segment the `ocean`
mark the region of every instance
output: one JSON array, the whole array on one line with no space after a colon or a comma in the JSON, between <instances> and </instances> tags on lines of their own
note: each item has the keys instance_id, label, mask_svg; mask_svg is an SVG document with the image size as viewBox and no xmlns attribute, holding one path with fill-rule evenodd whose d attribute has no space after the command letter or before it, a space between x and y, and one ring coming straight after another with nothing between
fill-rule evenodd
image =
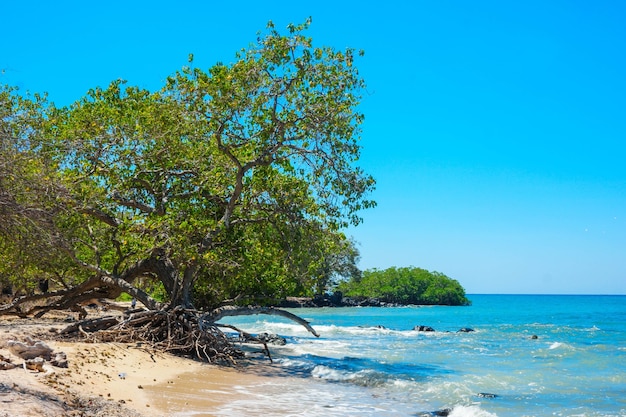
<instances>
[{"instance_id":1,"label":"ocean","mask_svg":"<svg viewBox=\"0 0 626 417\"><path fill-rule=\"evenodd\" d=\"M240 393L230 401L210 409L187 408L174 415L180 416L411 416L626 416L626 296L554 295L469 295L473 305L464 307L426 306L387 308L336 308L294 309L290 311L308 320L321 336L316 338L299 325L274 316L233 317L222 320L250 333L272 332L287 338L287 345L270 347L274 363L269 382L261 385L243 384L232 387ZM415 326L430 326L436 331L414 331ZM199 395L212 396L210 390ZM474 331L459 332L463 328Z\"/></svg>"}]
</instances>

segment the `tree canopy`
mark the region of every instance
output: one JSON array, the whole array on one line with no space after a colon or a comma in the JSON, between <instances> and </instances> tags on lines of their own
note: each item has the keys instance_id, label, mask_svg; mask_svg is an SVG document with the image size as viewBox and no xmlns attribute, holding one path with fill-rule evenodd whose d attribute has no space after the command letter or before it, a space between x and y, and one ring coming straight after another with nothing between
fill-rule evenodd
<instances>
[{"instance_id":1,"label":"tree canopy","mask_svg":"<svg viewBox=\"0 0 626 417\"><path fill-rule=\"evenodd\" d=\"M362 298L376 298L389 303L421 305L469 305L470 301L466 298L465 291L458 281L454 280L439 272L430 272L424 269L412 267L404 267L400 268L393 267L383 270L376 269L364 271L361 277L354 278L340 283L337 288L345 297Z\"/></svg>"},{"instance_id":2,"label":"tree canopy","mask_svg":"<svg viewBox=\"0 0 626 417\"><path fill-rule=\"evenodd\" d=\"M58 108L39 96L24 96L7 85L0 90L0 262L0 279L16 281L17 277L30 277L24 289L37 277L51 279L55 285L46 305L35 307L42 312L92 298L115 297L126 292L151 308L180 305L214 307L230 298L324 291L335 275L353 274L358 253L341 228L361 223L360 210L375 206L369 196L376 182L356 165L360 153L359 136L363 115L357 111L364 84L353 62L360 55L355 50L313 46L313 40L303 34L310 22L288 26L288 35L282 35L271 23L255 44L239 52L232 64L219 63L205 71L195 67L191 56L188 65L168 77L162 89L150 91L116 80L105 88L96 87L70 106ZM163 300L154 300L145 288L162 293Z\"/></svg>"}]
</instances>

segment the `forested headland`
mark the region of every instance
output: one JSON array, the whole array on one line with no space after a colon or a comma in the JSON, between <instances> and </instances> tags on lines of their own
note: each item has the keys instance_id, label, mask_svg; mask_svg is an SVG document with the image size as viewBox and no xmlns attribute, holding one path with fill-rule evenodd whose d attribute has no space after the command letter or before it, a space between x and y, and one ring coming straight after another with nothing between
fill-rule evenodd
<instances>
[{"instance_id":1,"label":"forested headland","mask_svg":"<svg viewBox=\"0 0 626 417\"><path fill-rule=\"evenodd\" d=\"M458 281L454 280L439 272L430 272L422 268L408 267L397 268L393 267L383 270L367 270L361 275L342 282L337 287L344 297L358 300L371 299L378 299L385 303L408 305L469 305L470 301L466 296L465 291Z\"/></svg>"}]
</instances>

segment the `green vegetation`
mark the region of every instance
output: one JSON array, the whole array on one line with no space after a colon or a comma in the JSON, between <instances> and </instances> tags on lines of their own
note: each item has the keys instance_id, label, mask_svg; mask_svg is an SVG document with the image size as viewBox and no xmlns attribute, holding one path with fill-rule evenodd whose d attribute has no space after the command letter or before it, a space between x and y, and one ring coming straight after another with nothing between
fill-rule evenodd
<instances>
[{"instance_id":1,"label":"green vegetation","mask_svg":"<svg viewBox=\"0 0 626 417\"><path fill-rule=\"evenodd\" d=\"M422 305L469 305L470 301L466 298L464 288L455 280L450 278L439 272L430 272L420 268L411 267L397 268L393 267L383 270L370 270L364 271L361 277L342 282L338 285L337 290L342 292L345 297L358 298L377 298L385 302L392 303Z\"/></svg>"},{"instance_id":2,"label":"green vegetation","mask_svg":"<svg viewBox=\"0 0 626 417\"><path fill-rule=\"evenodd\" d=\"M368 197L376 182L356 165L360 153L359 138L363 116L357 110L364 84L354 64L360 53L350 49L340 51L329 47L316 47L304 33L309 24L288 27L288 35L281 35L271 23L253 46L238 53L230 65L219 63L205 71L194 67L191 55L188 65L170 76L159 91L148 91L116 80L106 88L96 87L70 106L59 108L39 95L23 95L15 88L0 85L0 282L26 294L34 292L40 279L50 281L50 295L45 306L40 296L34 312L66 307L93 298L117 298L124 292L152 308L171 306L214 308L227 300L258 302L288 295L312 295L325 292L337 276L355 276L358 252L342 232L346 226L360 224L359 211L375 205ZM19 305L11 305L13 313L25 314Z\"/></svg>"}]
</instances>

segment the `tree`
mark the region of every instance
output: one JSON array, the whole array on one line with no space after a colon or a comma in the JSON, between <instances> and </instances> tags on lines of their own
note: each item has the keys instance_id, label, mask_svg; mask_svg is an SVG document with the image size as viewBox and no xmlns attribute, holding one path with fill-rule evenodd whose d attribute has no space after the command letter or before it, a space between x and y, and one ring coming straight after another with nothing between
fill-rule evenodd
<instances>
[{"instance_id":1,"label":"tree","mask_svg":"<svg viewBox=\"0 0 626 417\"><path fill-rule=\"evenodd\" d=\"M115 80L107 89L95 88L84 98L66 108L47 107L33 140L33 149L54 168L58 183L52 209L56 243L64 264L78 270L81 281L51 296L60 297L51 305L38 307L41 313L82 298L115 297L124 291L153 309L193 306L193 294L217 293L210 303L222 302L220 288L236 288L239 278L251 281L254 264L285 272L275 275L283 278L302 267L302 251L292 250L287 243L300 232L301 242L311 248L319 235L337 247L345 243L339 229L361 221L358 212L375 204L366 198L374 186L374 180L355 165L360 153L358 142L363 116L356 110L364 84L353 64L355 51L313 47L312 40L302 34L309 23L289 27L289 35L283 36L269 23L267 34L248 50L242 50L231 65L217 64L206 72L190 65L170 76L161 91L149 92ZM140 280L152 280L161 285L167 298L162 304L136 285ZM332 275L334 266L327 266L326 276ZM320 256L330 253L321 248Z\"/></svg>"}]
</instances>

